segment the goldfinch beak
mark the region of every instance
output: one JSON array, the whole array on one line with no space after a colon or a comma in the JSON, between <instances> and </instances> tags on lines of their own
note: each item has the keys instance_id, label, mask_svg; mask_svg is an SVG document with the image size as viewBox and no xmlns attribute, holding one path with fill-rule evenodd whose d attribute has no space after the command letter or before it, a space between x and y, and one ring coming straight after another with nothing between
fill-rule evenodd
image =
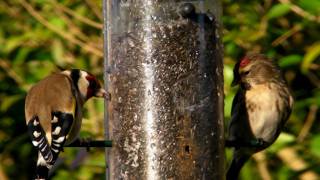
<instances>
[{"instance_id":1,"label":"goldfinch beak","mask_svg":"<svg viewBox=\"0 0 320 180\"><path fill-rule=\"evenodd\" d=\"M110 93L109 93L103 89L101 87L99 90L95 95L95 97L99 97L104 98L107 100L110 100L111 98L111 97Z\"/></svg>"}]
</instances>

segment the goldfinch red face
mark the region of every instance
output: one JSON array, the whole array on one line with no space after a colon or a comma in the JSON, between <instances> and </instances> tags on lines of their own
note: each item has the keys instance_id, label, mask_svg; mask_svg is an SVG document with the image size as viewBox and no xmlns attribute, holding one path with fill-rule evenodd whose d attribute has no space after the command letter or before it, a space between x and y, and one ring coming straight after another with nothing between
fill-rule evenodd
<instances>
[{"instance_id":1,"label":"goldfinch red face","mask_svg":"<svg viewBox=\"0 0 320 180\"><path fill-rule=\"evenodd\" d=\"M108 93L102 88L100 83L95 76L85 71L76 69L72 69L74 70L69 71L71 70L64 71L63 74L65 74L69 76L77 87L81 95L84 100L87 100L92 97L100 97L104 98L109 99L109 93Z\"/></svg>"},{"instance_id":2,"label":"goldfinch red face","mask_svg":"<svg viewBox=\"0 0 320 180\"><path fill-rule=\"evenodd\" d=\"M92 97L102 97L102 98L107 96L107 92L102 88L100 83L96 78L95 76L87 72L81 70L80 75L81 73L80 77L81 77L78 82L78 86L81 93L86 99L88 99Z\"/></svg>"},{"instance_id":3,"label":"goldfinch red face","mask_svg":"<svg viewBox=\"0 0 320 180\"><path fill-rule=\"evenodd\" d=\"M107 95L106 91L102 88L100 83L96 78L96 77L91 74L87 73L87 76L85 77L88 82L86 97L88 99L94 96L95 97L106 97Z\"/></svg>"}]
</instances>

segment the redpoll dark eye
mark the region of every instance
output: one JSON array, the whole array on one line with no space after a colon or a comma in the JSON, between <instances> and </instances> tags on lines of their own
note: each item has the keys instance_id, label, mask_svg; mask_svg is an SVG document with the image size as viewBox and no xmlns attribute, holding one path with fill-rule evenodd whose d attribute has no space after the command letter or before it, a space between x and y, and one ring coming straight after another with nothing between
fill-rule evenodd
<instances>
[{"instance_id":1,"label":"redpoll dark eye","mask_svg":"<svg viewBox=\"0 0 320 180\"><path fill-rule=\"evenodd\" d=\"M242 74L247 75L251 72L250 71L246 71Z\"/></svg>"}]
</instances>

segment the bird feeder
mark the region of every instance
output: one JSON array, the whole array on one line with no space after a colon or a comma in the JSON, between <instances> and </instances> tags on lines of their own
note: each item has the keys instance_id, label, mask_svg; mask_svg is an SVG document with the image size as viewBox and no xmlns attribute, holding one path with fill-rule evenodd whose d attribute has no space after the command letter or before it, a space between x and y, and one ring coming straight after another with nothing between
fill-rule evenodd
<instances>
[{"instance_id":1,"label":"bird feeder","mask_svg":"<svg viewBox=\"0 0 320 180\"><path fill-rule=\"evenodd\" d=\"M106 88L111 94L111 101L106 102L105 116L106 126L106 139L111 139L113 147L106 150L107 158L107 179L145 179L149 180L164 179L224 179L223 118L223 67L221 45L219 34L220 2L215 0L195 0L189 1L173 0L104 0L105 80Z\"/></svg>"}]
</instances>

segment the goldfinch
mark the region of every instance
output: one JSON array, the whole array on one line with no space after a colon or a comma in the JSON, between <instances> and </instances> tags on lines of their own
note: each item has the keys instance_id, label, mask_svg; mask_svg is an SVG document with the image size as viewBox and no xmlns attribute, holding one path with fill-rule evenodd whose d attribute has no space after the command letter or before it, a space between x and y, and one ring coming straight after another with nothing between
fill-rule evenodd
<instances>
[{"instance_id":1,"label":"goldfinch","mask_svg":"<svg viewBox=\"0 0 320 180\"><path fill-rule=\"evenodd\" d=\"M85 102L92 97L103 97L107 99L109 98L109 94L102 88L95 76L85 71L77 69L72 69L50 75L33 86L29 91L26 97L25 106L25 115L28 133L31 138L33 146L38 150L38 158L37 162L36 175L35 179L47 179L49 170L55 162L61 150L63 150L63 146L69 144L77 139L81 127L82 119L82 108Z\"/></svg>"}]
</instances>

